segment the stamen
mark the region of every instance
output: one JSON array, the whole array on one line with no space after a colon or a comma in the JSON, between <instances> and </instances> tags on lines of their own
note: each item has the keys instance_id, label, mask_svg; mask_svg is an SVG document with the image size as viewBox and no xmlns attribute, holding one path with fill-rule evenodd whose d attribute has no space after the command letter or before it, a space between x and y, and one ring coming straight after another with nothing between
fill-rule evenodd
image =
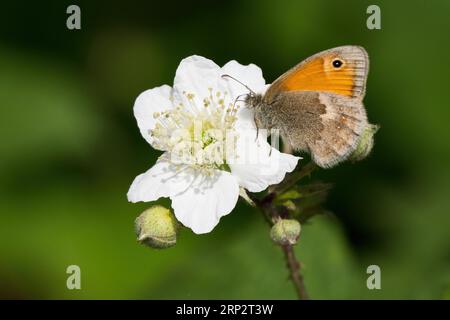
<instances>
[{"instance_id":1,"label":"stamen","mask_svg":"<svg viewBox=\"0 0 450 320\"><path fill-rule=\"evenodd\" d=\"M190 166L194 166L206 175L212 175L215 169L222 168L226 163L226 158L225 151L231 149L227 144L231 143L235 145L235 138L231 139L233 141L227 141L227 130L234 130L234 125L236 121L236 112L239 107L228 101L228 92L215 91L213 95L213 88L208 88L209 96L205 97L198 102L193 93L183 92L183 94L187 99L190 108L188 109L181 103L174 108L163 112L154 112L153 117L157 122L153 130L149 132L153 139L155 146L165 151L174 158L172 158L174 165L180 161ZM179 166L181 171L183 166Z\"/></svg>"}]
</instances>

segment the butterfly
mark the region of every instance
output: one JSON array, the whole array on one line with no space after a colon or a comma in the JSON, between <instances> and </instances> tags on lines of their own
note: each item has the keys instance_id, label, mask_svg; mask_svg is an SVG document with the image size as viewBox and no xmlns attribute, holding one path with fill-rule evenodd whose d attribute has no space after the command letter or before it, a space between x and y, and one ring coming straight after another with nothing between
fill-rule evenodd
<instances>
[{"instance_id":1,"label":"butterfly","mask_svg":"<svg viewBox=\"0 0 450 320\"><path fill-rule=\"evenodd\" d=\"M363 102L369 68L369 59L366 50L359 46L342 46L318 53L301 62L282 75L272 83L264 94L248 93L244 99L247 106L253 109L255 121L257 128L279 129L283 140L291 145L294 150L306 152L310 154L313 161L322 168L330 168L352 156L368 132L374 132L379 128L368 123L366 112ZM369 153L373 145L373 135L369 134L363 154L363 158Z\"/></svg>"}]
</instances>

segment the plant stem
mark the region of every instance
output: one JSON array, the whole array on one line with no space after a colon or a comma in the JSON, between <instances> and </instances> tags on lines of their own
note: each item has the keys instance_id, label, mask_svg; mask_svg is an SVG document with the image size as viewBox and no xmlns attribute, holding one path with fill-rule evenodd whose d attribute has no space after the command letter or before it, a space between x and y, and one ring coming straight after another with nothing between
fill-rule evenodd
<instances>
[{"instance_id":1,"label":"plant stem","mask_svg":"<svg viewBox=\"0 0 450 320\"><path fill-rule=\"evenodd\" d=\"M304 283L303 277L301 273L301 264L297 259L295 255L294 249L292 245L282 245L281 247L283 251L289 271L291 279L294 285L297 295L300 300L305 300L309 299ZM276 193L268 193L264 198L260 199L255 198L251 194L250 196L257 207L260 209L269 225L272 226L280 219L286 215L285 212L279 212L280 209L274 206L273 201L275 199Z\"/></svg>"},{"instance_id":2,"label":"plant stem","mask_svg":"<svg viewBox=\"0 0 450 320\"><path fill-rule=\"evenodd\" d=\"M288 174L280 184L269 188L268 193L263 198L259 198L250 193L247 195L250 201L247 201L252 205L260 209L269 225L272 226L279 220L285 218L289 218L290 214L287 210L283 210L283 207L277 206L273 203L277 196L288 190L296 184L299 180L313 172L317 167L312 161L306 165ZM296 258L293 245L280 245L284 254L289 271L291 280L294 285L297 295L300 300L304 300L309 299L305 286L301 270L301 264ZM312 210L301 222L304 222L315 214Z\"/></svg>"},{"instance_id":3,"label":"plant stem","mask_svg":"<svg viewBox=\"0 0 450 320\"><path fill-rule=\"evenodd\" d=\"M286 260L288 268L290 272L290 277L296 289L297 295L300 300L305 300L309 299L304 283L303 277L301 273L301 266L300 262L296 259L294 249L292 245L283 245L282 247Z\"/></svg>"}]
</instances>

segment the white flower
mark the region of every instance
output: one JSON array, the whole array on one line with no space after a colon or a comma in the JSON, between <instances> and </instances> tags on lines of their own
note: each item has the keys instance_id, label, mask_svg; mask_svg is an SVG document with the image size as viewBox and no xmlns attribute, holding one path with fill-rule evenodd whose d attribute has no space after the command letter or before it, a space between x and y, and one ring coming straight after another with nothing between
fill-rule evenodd
<instances>
[{"instance_id":1,"label":"white flower","mask_svg":"<svg viewBox=\"0 0 450 320\"><path fill-rule=\"evenodd\" d=\"M286 172L291 172L295 167L299 158L288 154L283 154L268 144L264 132L260 130L258 136L253 116L253 111L234 101L239 95L248 93L247 89L235 81L222 78L225 73L238 79L256 92L264 92L266 86L260 68L252 64L244 66L232 60L221 68L212 61L199 56L192 56L182 60L176 72L173 88L166 85L145 91L135 101L134 112L141 134L154 148L164 152L153 167L135 178L128 192L128 199L132 202L156 200L161 197L170 197L177 220L198 234L210 232L218 223L221 217L230 213L238 200L240 186L252 192L262 191L272 184L277 184L283 180Z\"/></svg>"}]
</instances>

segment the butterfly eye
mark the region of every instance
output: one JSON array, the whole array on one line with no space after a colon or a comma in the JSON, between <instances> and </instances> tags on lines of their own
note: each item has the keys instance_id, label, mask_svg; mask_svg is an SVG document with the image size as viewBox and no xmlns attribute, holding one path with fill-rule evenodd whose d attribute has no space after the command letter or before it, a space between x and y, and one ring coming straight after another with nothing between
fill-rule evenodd
<instances>
[{"instance_id":1,"label":"butterfly eye","mask_svg":"<svg viewBox=\"0 0 450 320\"><path fill-rule=\"evenodd\" d=\"M334 68L340 68L342 66L343 62L341 60L337 59L336 59L334 60L333 60L332 64Z\"/></svg>"}]
</instances>

